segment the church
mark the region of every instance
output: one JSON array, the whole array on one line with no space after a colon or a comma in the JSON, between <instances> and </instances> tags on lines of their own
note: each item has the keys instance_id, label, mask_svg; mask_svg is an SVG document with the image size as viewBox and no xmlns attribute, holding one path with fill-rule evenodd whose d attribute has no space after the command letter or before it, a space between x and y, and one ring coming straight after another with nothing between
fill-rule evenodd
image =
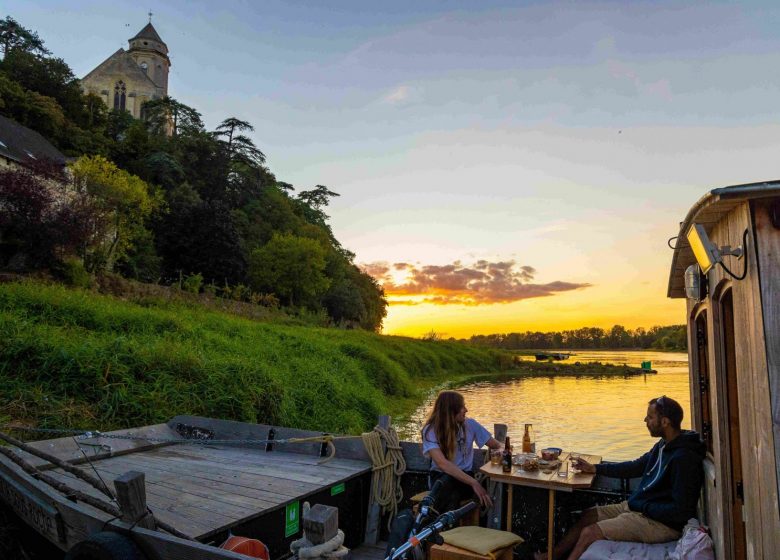
<instances>
[{"instance_id":1,"label":"church","mask_svg":"<svg viewBox=\"0 0 780 560\"><path fill-rule=\"evenodd\" d=\"M142 104L146 101L163 98L168 95L168 77L171 64L168 54L168 48L155 29L150 21L145 27L129 40L129 50L121 48L116 51L81 80L83 90L99 96L109 108L128 111L135 118L142 118Z\"/></svg>"}]
</instances>

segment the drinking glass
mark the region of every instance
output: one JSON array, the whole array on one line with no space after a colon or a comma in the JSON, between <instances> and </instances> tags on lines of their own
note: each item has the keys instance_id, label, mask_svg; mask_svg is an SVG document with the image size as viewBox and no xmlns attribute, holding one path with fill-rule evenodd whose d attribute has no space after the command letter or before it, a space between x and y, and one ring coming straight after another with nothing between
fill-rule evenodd
<instances>
[{"instance_id":1,"label":"drinking glass","mask_svg":"<svg viewBox=\"0 0 780 560\"><path fill-rule=\"evenodd\" d=\"M490 463L493 465L498 465L501 463L502 455L502 451L498 449L491 449L490 452Z\"/></svg>"},{"instance_id":2,"label":"drinking glass","mask_svg":"<svg viewBox=\"0 0 780 560\"><path fill-rule=\"evenodd\" d=\"M559 477L564 478L568 478L569 474L569 462L568 460L566 461L561 461L558 467L558 471L557 473Z\"/></svg>"},{"instance_id":3,"label":"drinking glass","mask_svg":"<svg viewBox=\"0 0 780 560\"><path fill-rule=\"evenodd\" d=\"M571 463L571 472L575 474L580 472L580 470L575 467L576 464L576 460L580 457L580 454L572 452L569 456L569 460Z\"/></svg>"}]
</instances>

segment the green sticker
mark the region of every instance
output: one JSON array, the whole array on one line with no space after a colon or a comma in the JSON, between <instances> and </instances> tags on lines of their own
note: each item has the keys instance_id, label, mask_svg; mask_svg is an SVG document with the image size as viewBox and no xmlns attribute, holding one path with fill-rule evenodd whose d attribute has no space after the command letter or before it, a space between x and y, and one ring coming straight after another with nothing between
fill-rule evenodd
<instances>
[{"instance_id":1,"label":"green sticker","mask_svg":"<svg viewBox=\"0 0 780 560\"><path fill-rule=\"evenodd\" d=\"M289 537L299 532L299 501L286 505L285 520L285 537Z\"/></svg>"},{"instance_id":2,"label":"green sticker","mask_svg":"<svg viewBox=\"0 0 780 560\"><path fill-rule=\"evenodd\" d=\"M336 485L331 488L331 496L335 496L336 495L344 492L345 490L345 483L341 483Z\"/></svg>"}]
</instances>

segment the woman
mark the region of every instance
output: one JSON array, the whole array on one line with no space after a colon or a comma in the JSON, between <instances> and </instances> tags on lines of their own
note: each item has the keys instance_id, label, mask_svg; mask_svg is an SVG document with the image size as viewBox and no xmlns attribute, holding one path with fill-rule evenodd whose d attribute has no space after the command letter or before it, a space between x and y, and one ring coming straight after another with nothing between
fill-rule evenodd
<instances>
[{"instance_id":1,"label":"woman","mask_svg":"<svg viewBox=\"0 0 780 560\"><path fill-rule=\"evenodd\" d=\"M486 445L491 449L499 449L501 445L490 433L474 419L466 418L467 409L462 395L454 391L442 391L437 398L433 409L422 430L422 442L423 454L432 460L429 482L429 488L444 474L451 475L439 492L436 507L440 513L456 508L462 500L468 499L475 495L483 506L492 506L492 501L488 493L474 477L472 467L475 440L479 448Z\"/></svg>"}]
</instances>

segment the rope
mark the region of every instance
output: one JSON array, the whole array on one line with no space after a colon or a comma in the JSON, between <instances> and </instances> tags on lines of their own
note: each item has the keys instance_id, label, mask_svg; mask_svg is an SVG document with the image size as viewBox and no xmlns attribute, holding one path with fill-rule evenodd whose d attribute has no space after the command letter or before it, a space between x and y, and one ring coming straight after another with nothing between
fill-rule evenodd
<instances>
[{"instance_id":1,"label":"rope","mask_svg":"<svg viewBox=\"0 0 780 560\"><path fill-rule=\"evenodd\" d=\"M362 433L363 444L372 462L372 490L372 500L382 508L382 513L390 513L388 520L388 530L397 512L398 504L403 499L403 492L401 486L401 475L406 471L406 465L397 433L392 427L385 429L375 425L373 432Z\"/></svg>"}]
</instances>

